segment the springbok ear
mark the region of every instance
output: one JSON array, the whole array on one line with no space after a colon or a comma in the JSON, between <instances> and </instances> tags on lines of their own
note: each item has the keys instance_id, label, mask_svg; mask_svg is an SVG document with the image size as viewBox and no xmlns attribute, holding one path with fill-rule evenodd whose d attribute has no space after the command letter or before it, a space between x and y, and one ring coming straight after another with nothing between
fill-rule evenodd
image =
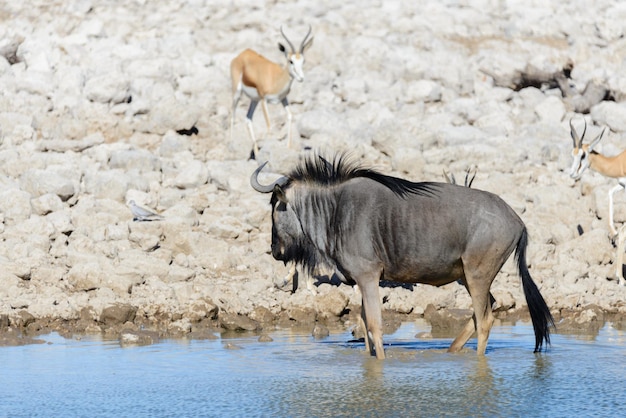
<instances>
[{"instance_id":1,"label":"springbok ear","mask_svg":"<svg viewBox=\"0 0 626 418\"><path fill-rule=\"evenodd\" d=\"M279 50L287 57L288 57L288 53L287 50L283 44L279 42L278 45Z\"/></svg>"},{"instance_id":2,"label":"springbok ear","mask_svg":"<svg viewBox=\"0 0 626 418\"><path fill-rule=\"evenodd\" d=\"M286 204L289 203L285 193L283 189L280 185L275 185L274 188L273 192L277 199Z\"/></svg>"}]
</instances>

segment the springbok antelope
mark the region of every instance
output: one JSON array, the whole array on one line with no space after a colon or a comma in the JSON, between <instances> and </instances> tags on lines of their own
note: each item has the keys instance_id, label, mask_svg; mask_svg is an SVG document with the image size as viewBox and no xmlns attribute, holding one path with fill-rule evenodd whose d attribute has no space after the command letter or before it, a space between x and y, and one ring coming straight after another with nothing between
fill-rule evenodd
<instances>
[{"instance_id":1,"label":"springbok antelope","mask_svg":"<svg viewBox=\"0 0 626 418\"><path fill-rule=\"evenodd\" d=\"M230 125L230 138L232 142L235 110L243 92L251 99L246 118L246 122L249 135L253 143L253 156L258 153L258 147L253 129L252 120L257 104L261 101L268 133L271 127L267 106L267 102L274 103L281 102L285 109L287 116L287 128L288 148L291 142L291 128L292 116L287 97L294 79L301 83L304 79L303 67L304 61L304 52L312 45L313 39L310 25L306 35L297 50L285 34L281 25L280 30L290 49L288 50L282 43L278 44L279 50L284 53L287 63L286 67L269 60L251 49L246 49L231 61L231 74L233 98Z\"/></svg>"},{"instance_id":2,"label":"springbok antelope","mask_svg":"<svg viewBox=\"0 0 626 418\"><path fill-rule=\"evenodd\" d=\"M287 273L281 281L277 283L275 282L276 287L283 289L286 285L291 283L293 291L297 290L299 284L299 276L300 276L295 263L292 263ZM311 274L307 274L304 278L307 290L314 295L318 294L317 293L313 282L313 278ZM298 280L296 283L294 280Z\"/></svg>"},{"instance_id":3,"label":"springbok antelope","mask_svg":"<svg viewBox=\"0 0 626 418\"><path fill-rule=\"evenodd\" d=\"M573 142L573 150L572 152L573 160L570 172L570 177L576 180L580 179L587 168L589 168L609 178L616 178L619 183L609 191L609 225L613 236L618 235L614 225L614 219L613 196L615 192L622 189L626 190L626 150L615 156L609 157L601 154L594 150L595 146L599 143L607 129L603 129L601 133L588 144L583 144L583 141L587 126L586 121L582 135L578 135L570 120L571 135Z\"/></svg>"},{"instance_id":4,"label":"springbok antelope","mask_svg":"<svg viewBox=\"0 0 626 418\"><path fill-rule=\"evenodd\" d=\"M477 168L475 165L467 168L464 183L464 187L471 187L477 173ZM453 173L448 173L444 168L443 173L444 177L447 183L453 184L457 184L456 178Z\"/></svg>"}]
</instances>

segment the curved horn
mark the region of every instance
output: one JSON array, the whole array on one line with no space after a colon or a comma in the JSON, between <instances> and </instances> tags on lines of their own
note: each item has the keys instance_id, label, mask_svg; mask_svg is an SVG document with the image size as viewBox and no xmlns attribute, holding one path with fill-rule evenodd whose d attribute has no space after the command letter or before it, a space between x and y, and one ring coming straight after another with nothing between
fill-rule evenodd
<instances>
[{"instance_id":1,"label":"curved horn","mask_svg":"<svg viewBox=\"0 0 626 418\"><path fill-rule=\"evenodd\" d=\"M280 30L283 37L284 37L291 49L291 53L295 53L295 49L293 45L289 39L287 37L284 32L283 27L281 24Z\"/></svg>"},{"instance_id":2,"label":"curved horn","mask_svg":"<svg viewBox=\"0 0 626 418\"><path fill-rule=\"evenodd\" d=\"M573 142L573 147L576 148L580 148L586 132L587 124L586 125L586 120L583 119L584 123L584 128L582 136L579 137L576 131L573 126L571 118L569 122L570 126L570 132Z\"/></svg>"},{"instance_id":3,"label":"curved horn","mask_svg":"<svg viewBox=\"0 0 626 418\"><path fill-rule=\"evenodd\" d=\"M465 182L465 186L471 188L473 182L476 176L477 172L477 166L475 165L470 167L466 170Z\"/></svg>"},{"instance_id":4,"label":"curved horn","mask_svg":"<svg viewBox=\"0 0 626 418\"><path fill-rule=\"evenodd\" d=\"M443 169L443 174L445 178L447 183L452 184L456 184L456 181L454 176L452 173L448 173L446 169Z\"/></svg>"},{"instance_id":5,"label":"curved horn","mask_svg":"<svg viewBox=\"0 0 626 418\"><path fill-rule=\"evenodd\" d=\"M301 44L299 50L300 53L303 53L305 46L309 37L311 33L312 29L311 25L309 25L309 27L308 31Z\"/></svg>"},{"instance_id":6,"label":"curved horn","mask_svg":"<svg viewBox=\"0 0 626 418\"><path fill-rule=\"evenodd\" d=\"M274 191L275 186L283 186L288 182L288 178L283 176L278 179L273 183L269 185L261 185L258 181L258 175L266 165L267 165L268 161L266 161L253 172L250 178L250 183L252 188L257 191L261 193L270 193Z\"/></svg>"},{"instance_id":7,"label":"curved horn","mask_svg":"<svg viewBox=\"0 0 626 418\"><path fill-rule=\"evenodd\" d=\"M599 143L603 136L606 130L606 128L604 128L600 134L590 143L589 148L588 148L590 152L594 149L595 146Z\"/></svg>"}]
</instances>

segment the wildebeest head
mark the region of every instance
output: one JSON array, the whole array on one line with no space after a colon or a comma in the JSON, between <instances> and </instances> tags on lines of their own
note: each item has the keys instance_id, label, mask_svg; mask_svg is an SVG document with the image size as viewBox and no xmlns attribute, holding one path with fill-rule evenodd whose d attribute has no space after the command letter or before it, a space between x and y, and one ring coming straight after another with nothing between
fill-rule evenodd
<instances>
[{"instance_id":1,"label":"wildebeest head","mask_svg":"<svg viewBox=\"0 0 626 418\"><path fill-rule=\"evenodd\" d=\"M290 261L302 262L304 256L305 248L307 248L306 237L299 218L292 204L290 204L287 198L286 191L282 187L277 185L272 195L270 202L272 209L272 239L271 248L273 257L286 263Z\"/></svg>"},{"instance_id":2,"label":"wildebeest head","mask_svg":"<svg viewBox=\"0 0 626 418\"><path fill-rule=\"evenodd\" d=\"M319 253L313 241L320 233L325 235L327 231L314 231L326 225L317 225L312 219L314 211L318 215L322 215L320 207L310 208L311 191L306 189L306 184L324 178L327 184L332 177L333 165L320 157L317 164L313 164L311 160L307 160L304 165L298 167L287 176L281 177L269 185L261 185L257 180L258 175L268 162L262 164L251 176L251 185L256 191L272 194L270 201L272 208L272 238L271 247L273 258L285 262L295 262L301 264L311 272L317 265L326 262L324 255ZM307 228L303 227L303 216ZM317 178L312 174L317 173Z\"/></svg>"},{"instance_id":3,"label":"wildebeest head","mask_svg":"<svg viewBox=\"0 0 626 418\"><path fill-rule=\"evenodd\" d=\"M337 155L330 161L315 153L304 159L292 172L268 185L261 185L258 181L258 175L263 169L267 162L257 168L250 177L251 186L257 191L263 193L273 193L270 202L272 209L272 253L273 257L286 263L291 261L301 264L311 272L316 266L321 264L332 268L336 267L330 257L334 245L333 238L341 226L331 221L337 202L334 192L335 186L355 178L368 178L384 185L400 196L412 193L428 193L425 187L414 183L381 174L373 170L364 168L353 162L344 154Z\"/></svg>"}]
</instances>

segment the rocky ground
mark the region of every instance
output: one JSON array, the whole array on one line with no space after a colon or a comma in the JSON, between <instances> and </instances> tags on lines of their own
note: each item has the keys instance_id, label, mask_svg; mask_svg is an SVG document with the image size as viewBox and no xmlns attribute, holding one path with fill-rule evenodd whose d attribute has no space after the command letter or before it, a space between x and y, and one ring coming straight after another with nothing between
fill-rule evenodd
<instances>
[{"instance_id":1,"label":"rocky ground","mask_svg":"<svg viewBox=\"0 0 626 418\"><path fill-rule=\"evenodd\" d=\"M626 288L615 282L615 250L608 227L608 192L617 182L590 171L577 183L568 177L571 156L570 119L580 132L585 118L590 138L609 128L598 150L615 155L626 144L626 4L605 0L589 2L399 1L186 1L41 0L33 2L6 2L0 5L0 329L4 342L54 329L66 333L102 333L122 340L149 342L166 335L210 338L222 330L256 330L307 323L323 335L325 327L353 325L360 301L354 290L323 275L315 279L315 293L282 282L288 269L269 255L271 223L267 196L252 191L248 178L260 161L271 161L265 181L291 169L307 150L350 151L355 158L386 173L414 180L442 180L444 168L460 178L471 164L479 168L473 187L497 193L521 215L531 235L528 256L531 272L563 331L578 327L594 330L607 320L624 324ZM256 114L255 126L261 149L256 161L248 159L251 146L243 121L249 100L243 98L237 110L233 140L228 139L231 98L229 62L247 46L280 63L284 59L278 48L280 24L297 45L311 24L315 41L306 55L304 83L295 83L289 97L294 118L294 141L287 149L284 113L280 105L269 105L273 129L266 135L262 115ZM468 314L471 299L457 283L438 288L420 285L410 288L387 285L381 289L388 324L424 315L435 327L446 328ZM523 317L525 301L513 262L507 263L493 285L499 318ZM159 211L164 220L136 223L126 203L131 200ZM626 221L626 198L618 192L615 205L616 224Z\"/></svg>"}]
</instances>

